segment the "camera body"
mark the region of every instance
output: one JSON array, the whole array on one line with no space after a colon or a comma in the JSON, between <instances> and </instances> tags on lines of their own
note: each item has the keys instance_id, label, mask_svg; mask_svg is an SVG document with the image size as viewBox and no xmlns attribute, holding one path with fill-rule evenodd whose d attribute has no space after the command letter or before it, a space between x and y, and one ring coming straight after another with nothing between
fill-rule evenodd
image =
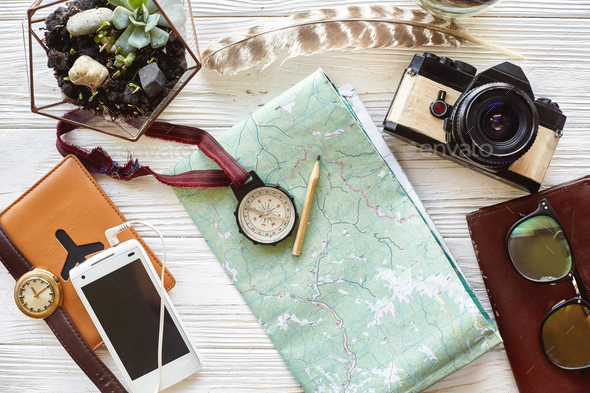
<instances>
[{"instance_id":1,"label":"camera body","mask_svg":"<svg viewBox=\"0 0 590 393\"><path fill-rule=\"evenodd\" d=\"M475 67L459 61L427 53L415 56L402 78L384 122L384 129L398 138L523 190L538 192L562 132L566 118L557 104L546 98L535 99L531 86L522 69L508 61L477 74Z\"/></svg>"}]
</instances>

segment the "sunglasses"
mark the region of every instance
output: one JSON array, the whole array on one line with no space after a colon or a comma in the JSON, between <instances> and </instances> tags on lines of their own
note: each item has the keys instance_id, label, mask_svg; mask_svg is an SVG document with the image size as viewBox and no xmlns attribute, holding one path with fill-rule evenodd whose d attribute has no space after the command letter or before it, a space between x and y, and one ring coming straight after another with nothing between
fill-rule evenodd
<instances>
[{"instance_id":1,"label":"sunglasses","mask_svg":"<svg viewBox=\"0 0 590 393\"><path fill-rule=\"evenodd\" d=\"M577 295L574 299L557 303L543 320L540 329L540 341L543 351L550 362L561 369L574 371L590 369L590 302L578 271L575 266L573 254L566 234L554 210L546 199L541 199L536 211L522 218L511 227L506 238L507 249L511 263L517 272L528 281L541 284L555 284L571 280Z\"/></svg>"}]
</instances>

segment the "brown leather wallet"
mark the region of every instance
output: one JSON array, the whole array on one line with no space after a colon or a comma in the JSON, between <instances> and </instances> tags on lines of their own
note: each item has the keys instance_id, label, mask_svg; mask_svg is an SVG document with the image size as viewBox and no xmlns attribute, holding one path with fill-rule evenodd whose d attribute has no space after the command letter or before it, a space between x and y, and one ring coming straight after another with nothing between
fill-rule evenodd
<instances>
[{"instance_id":1,"label":"brown leather wallet","mask_svg":"<svg viewBox=\"0 0 590 393\"><path fill-rule=\"evenodd\" d=\"M104 235L106 229L122 224L126 219L75 156L68 156L53 169L0 214L0 224L15 245L35 267L48 270L60 279L64 294L63 307L89 346L95 350L103 341L69 279L69 271L76 263L83 262L87 252L95 253L110 247ZM146 250L159 275L162 264L133 228L121 233L119 237L121 241L136 238ZM166 270L165 281L166 290L170 290L176 284L173 276Z\"/></svg>"},{"instance_id":2,"label":"brown leather wallet","mask_svg":"<svg viewBox=\"0 0 590 393\"><path fill-rule=\"evenodd\" d=\"M587 393L590 389L590 373L583 373L562 370L552 365L543 352L539 340L539 329L544 318L557 302L575 297L575 292L571 282L565 282L554 285L545 285L532 283L521 277L511 265L506 248L506 236L512 225L520 219L519 213L529 214L536 210L540 200L546 198L557 214L570 241L577 267L585 285L590 286L590 232L587 227L590 220L590 175L546 190L542 192L478 210L467 215L467 220L474 248L494 313L520 393L552 393L556 392L573 393Z\"/></svg>"}]
</instances>

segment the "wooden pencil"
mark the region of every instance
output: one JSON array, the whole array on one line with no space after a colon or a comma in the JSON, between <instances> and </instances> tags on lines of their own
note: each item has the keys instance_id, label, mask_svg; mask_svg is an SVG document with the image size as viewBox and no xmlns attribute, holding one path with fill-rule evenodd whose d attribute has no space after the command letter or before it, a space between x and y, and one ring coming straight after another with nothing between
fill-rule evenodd
<instances>
[{"instance_id":1,"label":"wooden pencil","mask_svg":"<svg viewBox=\"0 0 590 393\"><path fill-rule=\"evenodd\" d=\"M316 188L319 177L320 163L320 157L319 155L317 161L312 171L308 184L306 195L305 197L299 225L293 247L292 255L299 256L301 253L302 247L305 236L307 226Z\"/></svg>"}]
</instances>

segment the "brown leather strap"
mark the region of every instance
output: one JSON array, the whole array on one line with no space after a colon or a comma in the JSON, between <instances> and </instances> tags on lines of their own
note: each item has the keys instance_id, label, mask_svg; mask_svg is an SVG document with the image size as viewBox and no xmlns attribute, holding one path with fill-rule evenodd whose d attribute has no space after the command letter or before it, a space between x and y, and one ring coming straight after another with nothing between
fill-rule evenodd
<instances>
[{"instance_id":1,"label":"brown leather strap","mask_svg":"<svg viewBox=\"0 0 590 393\"><path fill-rule=\"evenodd\" d=\"M128 393L118 380L88 345L72 322L66 310L61 305L54 314L44 319L60 342L72 358L92 381L102 393Z\"/></svg>"},{"instance_id":2,"label":"brown leather strap","mask_svg":"<svg viewBox=\"0 0 590 393\"><path fill-rule=\"evenodd\" d=\"M102 393L128 393L118 380L88 345L75 326L66 310L60 306L55 313L44 319L60 342L72 358L92 381ZM0 224L0 259L9 272L16 280L35 267L30 262L18 249Z\"/></svg>"},{"instance_id":3,"label":"brown leather strap","mask_svg":"<svg viewBox=\"0 0 590 393\"><path fill-rule=\"evenodd\" d=\"M30 262L20 251L12 241L0 224L0 259L14 279L17 280L23 275L35 267Z\"/></svg>"}]
</instances>

